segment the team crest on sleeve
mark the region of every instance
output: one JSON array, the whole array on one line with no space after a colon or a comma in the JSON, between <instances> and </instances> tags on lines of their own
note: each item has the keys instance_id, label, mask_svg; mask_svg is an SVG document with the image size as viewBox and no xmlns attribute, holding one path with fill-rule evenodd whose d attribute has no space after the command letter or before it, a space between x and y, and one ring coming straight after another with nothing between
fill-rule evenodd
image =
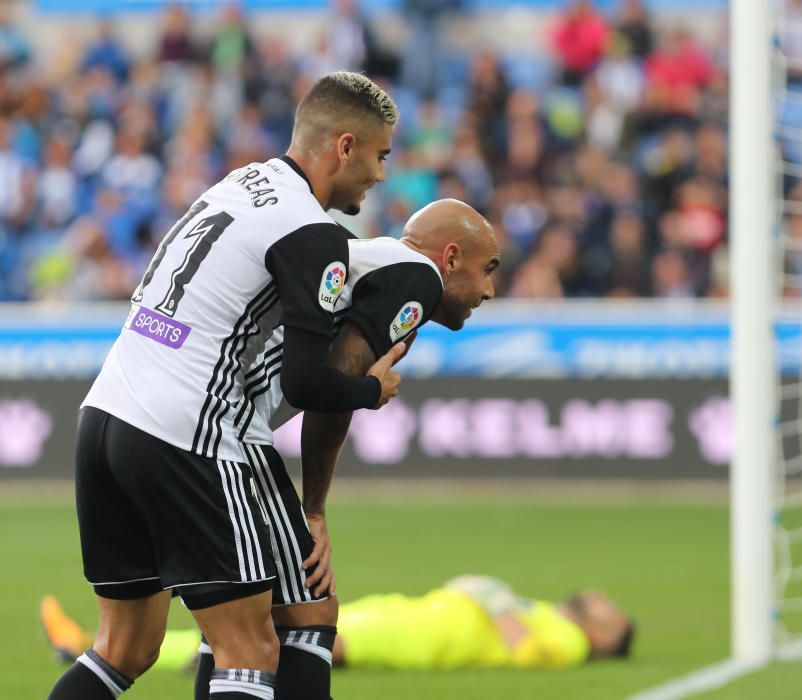
<instances>
[{"instance_id":1,"label":"team crest on sleeve","mask_svg":"<svg viewBox=\"0 0 802 700\"><path fill-rule=\"evenodd\" d=\"M333 312L337 301L343 290L345 284L347 273L347 269L344 263L337 261L328 265L323 273L319 289L319 302L321 307L328 312Z\"/></svg>"},{"instance_id":2,"label":"team crest on sleeve","mask_svg":"<svg viewBox=\"0 0 802 700\"><path fill-rule=\"evenodd\" d=\"M423 311L421 304L415 301L409 301L403 305L394 319L391 323L389 333L391 341L395 342L413 330L422 321Z\"/></svg>"}]
</instances>

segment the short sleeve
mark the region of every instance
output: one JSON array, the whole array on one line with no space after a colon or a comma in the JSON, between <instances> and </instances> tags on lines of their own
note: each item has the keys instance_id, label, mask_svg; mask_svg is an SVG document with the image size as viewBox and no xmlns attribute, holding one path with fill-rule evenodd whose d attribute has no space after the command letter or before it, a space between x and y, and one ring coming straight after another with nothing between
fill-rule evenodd
<instances>
[{"instance_id":1,"label":"short sleeve","mask_svg":"<svg viewBox=\"0 0 802 700\"><path fill-rule=\"evenodd\" d=\"M439 274L427 263L411 262L402 262L379 268L363 276L355 285L352 296L352 305L345 315L345 319L358 326L378 358L384 355L392 345L403 339L430 319L442 296L443 287Z\"/></svg>"},{"instance_id":2,"label":"short sleeve","mask_svg":"<svg viewBox=\"0 0 802 700\"><path fill-rule=\"evenodd\" d=\"M266 254L265 265L275 280L283 310L281 324L328 336L333 334L333 315L334 307L346 282L349 259L346 230L333 223L319 223L303 227L285 236L271 246Z\"/></svg>"}]
</instances>

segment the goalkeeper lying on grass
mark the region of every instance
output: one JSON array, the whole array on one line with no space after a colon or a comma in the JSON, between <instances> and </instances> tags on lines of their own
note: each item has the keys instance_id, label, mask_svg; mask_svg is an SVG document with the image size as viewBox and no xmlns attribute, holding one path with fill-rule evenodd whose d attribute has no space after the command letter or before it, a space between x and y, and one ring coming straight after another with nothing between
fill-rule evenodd
<instances>
[{"instance_id":1,"label":"goalkeeper lying on grass","mask_svg":"<svg viewBox=\"0 0 802 700\"><path fill-rule=\"evenodd\" d=\"M456 578L422 596L412 597L399 594L371 595L341 606L333 657L333 664L354 668L447 669L470 667L570 667L592 659L628 655L634 631L632 621L600 592L585 591L557 604L521 597L502 581L493 577L468 575ZM39 614L49 642L64 660L73 660L92 643L89 634L65 614L54 597L45 597ZM168 630L156 668L187 669L198 650L199 633L194 630Z\"/></svg>"}]
</instances>

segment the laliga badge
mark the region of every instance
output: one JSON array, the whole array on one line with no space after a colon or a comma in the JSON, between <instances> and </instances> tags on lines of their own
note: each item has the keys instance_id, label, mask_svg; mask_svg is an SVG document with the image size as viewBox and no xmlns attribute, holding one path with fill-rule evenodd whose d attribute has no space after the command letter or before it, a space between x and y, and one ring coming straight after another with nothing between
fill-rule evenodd
<instances>
[{"instance_id":1,"label":"laliga badge","mask_svg":"<svg viewBox=\"0 0 802 700\"><path fill-rule=\"evenodd\" d=\"M422 321L423 311L421 304L415 301L409 301L403 305L401 309L391 323L389 333L391 341L395 342L410 332Z\"/></svg>"},{"instance_id":2,"label":"laliga badge","mask_svg":"<svg viewBox=\"0 0 802 700\"><path fill-rule=\"evenodd\" d=\"M337 301L343 290L345 284L347 273L346 267L344 263L337 261L328 265L324 271L319 288L319 305L326 311L333 313Z\"/></svg>"}]
</instances>

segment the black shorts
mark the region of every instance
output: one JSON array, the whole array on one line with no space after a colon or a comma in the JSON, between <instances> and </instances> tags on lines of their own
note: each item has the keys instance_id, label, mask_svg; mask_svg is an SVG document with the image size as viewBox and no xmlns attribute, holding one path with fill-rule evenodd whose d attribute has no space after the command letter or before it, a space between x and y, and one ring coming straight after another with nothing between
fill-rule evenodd
<instances>
[{"instance_id":1,"label":"black shorts","mask_svg":"<svg viewBox=\"0 0 802 700\"><path fill-rule=\"evenodd\" d=\"M312 570L305 571L301 564L312 552L313 542L300 500L280 455L271 445L244 444L258 491L264 505L271 535L271 544L278 577L273 587L273 606L314 602L327 599L328 595L315 596L304 584Z\"/></svg>"},{"instance_id":2,"label":"black shorts","mask_svg":"<svg viewBox=\"0 0 802 700\"><path fill-rule=\"evenodd\" d=\"M211 459L178 448L148 434L97 408L87 407L81 410L76 451L76 497L85 576L101 597L124 599L140 598L168 588L179 587L179 591L208 590L209 585L232 584L230 596L217 596L217 602L242 596L244 583L251 592L268 589L276 574L272 553L271 538L247 464Z\"/></svg>"}]
</instances>

